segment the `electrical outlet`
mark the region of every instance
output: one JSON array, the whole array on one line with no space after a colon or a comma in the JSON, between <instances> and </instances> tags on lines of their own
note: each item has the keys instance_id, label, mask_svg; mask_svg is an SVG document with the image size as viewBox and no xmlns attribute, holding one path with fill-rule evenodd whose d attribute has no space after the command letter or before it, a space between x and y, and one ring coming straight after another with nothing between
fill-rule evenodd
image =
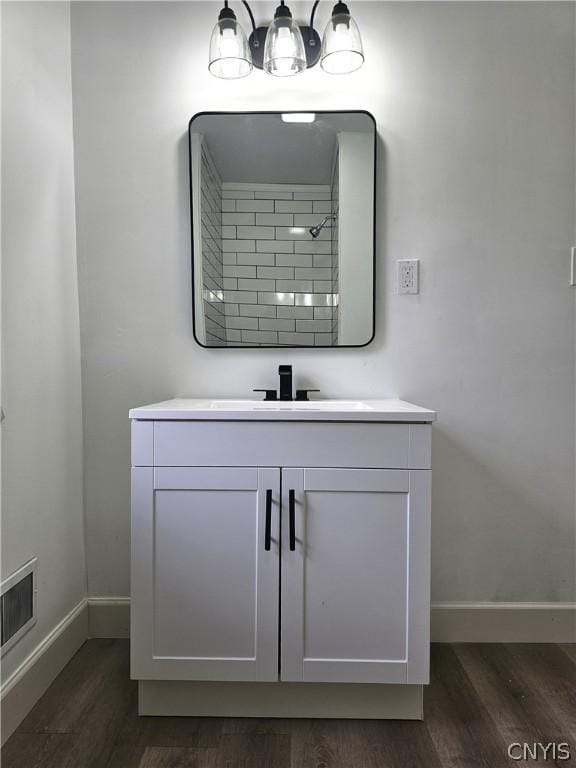
<instances>
[{"instance_id":1,"label":"electrical outlet","mask_svg":"<svg viewBox=\"0 0 576 768\"><path fill-rule=\"evenodd\" d=\"M415 294L419 293L419 260L415 259L405 259L401 260L397 260L397 290L399 294Z\"/></svg>"}]
</instances>

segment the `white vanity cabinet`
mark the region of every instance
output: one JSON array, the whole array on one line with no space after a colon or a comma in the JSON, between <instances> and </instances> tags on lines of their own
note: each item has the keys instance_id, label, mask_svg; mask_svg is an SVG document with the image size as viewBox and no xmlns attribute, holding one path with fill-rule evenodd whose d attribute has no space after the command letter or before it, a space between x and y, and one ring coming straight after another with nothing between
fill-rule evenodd
<instances>
[{"instance_id":1,"label":"white vanity cabinet","mask_svg":"<svg viewBox=\"0 0 576 768\"><path fill-rule=\"evenodd\" d=\"M281 680L291 681L367 683L424 683L428 681L429 507L430 471L328 468L283 469L283 533L290 530L290 495L293 490L296 539L294 551L283 535L281 574Z\"/></svg>"},{"instance_id":2,"label":"white vanity cabinet","mask_svg":"<svg viewBox=\"0 0 576 768\"><path fill-rule=\"evenodd\" d=\"M182 703L196 695L209 700L215 688L204 689L207 684L226 684L220 695L233 697L233 685L274 683L243 689L241 711L230 710L229 714L245 714L246 697L272 698L269 710L263 700L256 714L295 714L278 697L294 697L297 690L336 695L342 684L362 684L353 688L390 690L422 685L428 681L430 560L430 452L432 412L394 400L373 403L370 410L314 410L312 404L293 403L270 409L239 410L209 407L206 401L182 400L132 410L132 676L141 682L141 711L151 714L227 714L220 709ZM169 681L188 682L188 687L166 687ZM332 716L320 706L319 715Z\"/></svg>"},{"instance_id":3,"label":"white vanity cabinet","mask_svg":"<svg viewBox=\"0 0 576 768\"><path fill-rule=\"evenodd\" d=\"M132 585L132 672L138 678L165 679L263 681L276 680L278 675L279 565L279 510L280 470L271 468L203 467L134 467L133 472ZM277 513L269 516L271 530L269 551L265 549L266 496Z\"/></svg>"}]
</instances>

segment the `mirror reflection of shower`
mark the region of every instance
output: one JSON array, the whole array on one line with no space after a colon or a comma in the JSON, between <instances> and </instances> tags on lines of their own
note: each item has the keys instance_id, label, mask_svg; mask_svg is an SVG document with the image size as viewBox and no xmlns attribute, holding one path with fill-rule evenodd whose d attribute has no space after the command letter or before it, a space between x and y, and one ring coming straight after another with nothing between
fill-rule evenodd
<instances>
[{"instance_id":1,"label":"mirror reflection of shower","mask_svg":"<svg viewBox=\"0 0 576 768\"><path fill-rule=\"evenodd\" d=\"M192 193L194 336L201 345L209 347L338 347L363 345L370 339L373 327L374 152L375 134L374 120L365 113L315 113L314 123L286 123L279 113L209 113L195 116L190 125L190 164Z\"/></svg>"},{"instance_id":2,"label":"mirror reflection of shower","mask_svg":"<svg viewBox=\"0 0 576 768\"><path fill-rule=\"evenodd\" d=\"M328 221L336 221L337 216L337 212L326 216L322 219L320 223L310 228L309 231L312 237L312 238L316 239L319 235L322 230L326 225Z\"/></svg>"}]
</instances>

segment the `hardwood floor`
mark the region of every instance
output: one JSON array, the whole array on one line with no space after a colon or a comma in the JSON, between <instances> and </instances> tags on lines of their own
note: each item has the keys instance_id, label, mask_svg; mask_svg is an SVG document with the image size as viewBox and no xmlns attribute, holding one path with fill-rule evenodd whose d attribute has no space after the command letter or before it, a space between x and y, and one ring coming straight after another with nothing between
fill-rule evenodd
<instances>
[{"instance_id":1,"label":"hardwood floor","mask_svg":"<svg viewBox=\"0 0 576 768\"><path fill-rule=\"evenodd\" d=\"M136 713L137 685L129 679L129 649L127 640L89 640L77 653L3 748L1 768L492 768L539 765L576 766L576 653L573 646L519 644L515 645L470 644L432 646L432 682L425 692L425 722L377 721L185 718L139 718ZM538 761L511 760L506 751L511 742L568 742L571 753L570 759L544 759L541 752Z\"/></svg>"}]
</instances>

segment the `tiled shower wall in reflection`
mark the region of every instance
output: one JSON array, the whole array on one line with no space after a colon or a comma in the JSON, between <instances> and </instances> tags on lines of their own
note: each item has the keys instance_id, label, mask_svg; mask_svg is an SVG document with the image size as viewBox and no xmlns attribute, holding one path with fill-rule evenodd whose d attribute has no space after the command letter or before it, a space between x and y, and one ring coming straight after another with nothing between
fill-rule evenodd
<instances>
[{"instance_id":1,"label":"tiled shower wall in reflection","mask_svg":"<svg viewBox=\"0 0 576 768\"><path fill-rule=\"evenodd\" d=\"M317 239L312 238L308 229L318 223L333 210L331 185L306 185L240 184L225 182L222 186L222 232L223 292L227 345L332 345L337 343L337 319L338 291L335 247L338 241L332 239L330 220Z\"/></svg>"},{"instance_id":2,"label":"tiled shower wall in reflection","mask_svg":"<svg viewBox=\"0 0 576 768\"><path fill-rule=\"evenodd\" d=\"M201 224L203 301L206 344L210 346L226 346L227 334L223 297L222 220L222 202L221 191L222 183L216 168L206 147L202 146L201 162L202 166L202 178L200 202Z\"/></svg>"}]
</instances>

